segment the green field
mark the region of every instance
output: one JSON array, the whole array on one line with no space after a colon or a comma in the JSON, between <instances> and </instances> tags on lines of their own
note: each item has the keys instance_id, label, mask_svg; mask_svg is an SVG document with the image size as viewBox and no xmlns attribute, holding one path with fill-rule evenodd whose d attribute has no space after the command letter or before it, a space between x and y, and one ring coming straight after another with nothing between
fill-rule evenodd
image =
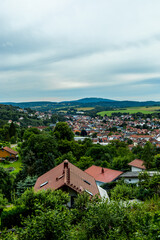
<instances>
[{"instance_id":1,"label":"green field","mask_svg":"<svg viewBox=\"0 0 160 240\"><path fill-rule=\"evenodd\" d=\"M152 107L133 107L122 109L110 111L103 111L96 114L103 116L106 114L107 116L111 116L113 112L114 113L119 113L117 112L123 113L127 113L132 114L140 112L144 114L150 114L154 113L158 110L160 110L160 106L156 106Z\"/></svg>"},{"instance_id":2,"label":"green field","mask_svg":"<svg viewBox=\"0 0 160 240\"><path fill-rule=\"evenodd\" d=\"M6 168L13 167L16 169L10 173L13 174L14 174L19 172L21 168L22 164L22 162L19 156L19 159L16 161L12 163L8 163L6 164L1 162L0 165L0 167Z\"/></svg>"},{"instance_id":3,"label":"green field","mask_svg":"<svg viewBox=\"0 0 160 240\"><path fill-rule=\"evenodd\" d=\"M80 107L82 108L77 108L77 111L89 111L94 109L94 107Z\"/></svg>"}]
</instances>

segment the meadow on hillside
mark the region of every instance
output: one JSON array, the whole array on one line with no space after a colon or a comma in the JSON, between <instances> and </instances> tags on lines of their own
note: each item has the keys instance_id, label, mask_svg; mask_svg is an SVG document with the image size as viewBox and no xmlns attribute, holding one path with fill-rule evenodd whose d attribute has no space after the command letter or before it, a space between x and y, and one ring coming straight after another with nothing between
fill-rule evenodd
<instances>
[{"instance_id":1,"label":"meadow on hillside","mask_svg":"<svg viewBox=\"0 0 160 240\"><path fill-rule=\"evenodd\" d=\"M158 111L159 109L160 111L160 107L158 106L154 106L152 107L131 107L123 109L119 109L110 111L103 111L98 113L98 115L105 116L103 115L111 116L113 112L114 113L120 113L118 112L125 113L134 114L140 112L144 114L151 114Z\"/></svg>"}]
</instances>

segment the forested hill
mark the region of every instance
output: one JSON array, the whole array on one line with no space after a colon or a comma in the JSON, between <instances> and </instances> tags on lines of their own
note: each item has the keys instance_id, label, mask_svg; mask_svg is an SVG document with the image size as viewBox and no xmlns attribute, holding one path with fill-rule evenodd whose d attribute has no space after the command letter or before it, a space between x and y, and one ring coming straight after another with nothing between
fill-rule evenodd
<instances>
[{"instance_id":1,"label":"forested hill","mask_svg":"<svg viewBox=\"0 0 160 240\"><path fill-rule=\"evenodd\" d=\"M41 119L40 119L34 114L37 112L29 108L25 109L20 109L19 107L10 105L0 104L0 130L3 126L5 129L5 125L9 123L13 122L21 126L22 127L27 127L28 125L37 126L46 125L50 123L56 122L59 117L55 115L50 119L45 119L47 120ZM1 134L2 136L2 131Z\"/></svg>"},{"instance_id":2,"label":"forested hill","mask_svg":"<svg viewBox=\"0 0 160 240\"><path fill-rule=\"evenodd\" d=\"M150 101L141 102L137 101L117 101L108 99L98 98L83 98L85 99L81 99L73 101L53 102L46 101L32 102L20 102L22 103L7 102L4 104L15 106L17 106L21 108L31 108L35 110L44 111L53 110L57 108L74 107L94 107L99 106L111 108L119 108L130 107L149 106L160 106L160 102Z\"/></svg>"},{"instance_id":3,"label":"forested hill","mask_svg":"<svg viewBox=\"0 0 160 240\"><path fill-rule=\"evenodd\" d=\"M6 121L10 120L17 121L18 119L22 114L21 115L18 111L18 107L13 106L9 105L0 104L0 125L4 125L2 124L6 123Z\"/></svg>"},{"instance_id":4,"label":"forested hill","mask_svg":"<svg viewBox=\"0 0 160 240\"><path fill-rule=\"evenodd\" d=\"M84 98L82 99L77 100L73 101L70 101L70 103L75 103L88 104L93 103L108 102L115 102L115 100L106 99L102 98ZM64 103L68 103L68 101L63 101L65 102L61 102Z\"/></svg>"}]
</instances>

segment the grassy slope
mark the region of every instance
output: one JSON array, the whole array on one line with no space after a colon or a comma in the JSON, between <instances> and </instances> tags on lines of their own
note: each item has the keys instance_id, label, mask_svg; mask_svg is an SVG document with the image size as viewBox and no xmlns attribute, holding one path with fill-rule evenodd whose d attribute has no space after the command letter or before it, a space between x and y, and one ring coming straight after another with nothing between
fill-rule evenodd
<instances>
[{"instance_id":1,"label":"grassy slope","mask_svg":"<svg viewBox=\"0 0 160 240\"><path fill-rule=\"evenodd\" d=\"M95 108L93 107L81 107L76 109L78 110L76 111L86 111L93 110Z\"/></svg>"},{"instance_id":2,"label":"grassy slope","mask_svg":"<svg viewBox=\"0 0 160 240\"><path fill-rule=\"evenodd\" d=\"M11 174L18 173L19 172L22 164L22 162L20 158L18 160L12 163L7 164L1 163L0 162L0 167L6 168L13 167L16 169L10 173L13 173Z\"/></svg>"},{"instance_id":3,"label":"grassy slope","mask_svg":"<svg viewBox=\"0 0 160 240\"><path fill-rule=\"evenodd\" d=\"M0 167L6 168L13 167L16 169L10 173L13 174L15 174L19 172L21 168L22 164L21 157L19 156L17 161L16 161L12 163L5 164L2 162L0 162ZM13 150L18 151L18 149L16 148L12 148Z\"/></svg>"},{"instance_id":4,"label":"grassy slope","mask_svg":"<svg viewBox=\"0 0 160 240\"><path fill-rule=\"evenodd\" d=\"M99 115L104 116L106 114L107 116L111 116L112 113L116 113L120 112L123 113L127 113L132 114L140 112L144 114L149 114L153 113L158 110L160 110L160 107L147 107L149 108L143 107L130 107L132 108L127 108L124 110L119 110L107 111L103 111L98 113Z\"/></svg>"}]
</instances>

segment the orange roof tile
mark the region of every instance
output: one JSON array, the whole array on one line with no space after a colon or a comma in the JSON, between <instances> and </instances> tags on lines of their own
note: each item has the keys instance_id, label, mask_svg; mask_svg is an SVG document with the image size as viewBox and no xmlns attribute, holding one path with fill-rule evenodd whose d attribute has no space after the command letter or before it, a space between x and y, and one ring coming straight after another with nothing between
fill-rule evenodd
<instances>
[{"instance_id":1,"label":"orange roof tile","mask_svg":"<svg viewBox=\"0 0 160 240\"><path fill-rule=\"evenodd\" d=\"M128 164L128 165L142 169L144 169L145 171L146 167L144 165L144 161L139 159L136 159L134 160Z\"/></svg>"},{"instance_id":2,"label":"orange roof tile","mask_svg":"<svg viewBox=\"0 0 160 240\"><path fill-rule=\"evenodd\" d=\"M107 168L103 168L98 166L92 165L92 166L85 170L85 172L91 175L92 176L98 181L106 183L112 182L114 180L123 173L122 171L114 170Z\"/></svg>"}]
</instances>

